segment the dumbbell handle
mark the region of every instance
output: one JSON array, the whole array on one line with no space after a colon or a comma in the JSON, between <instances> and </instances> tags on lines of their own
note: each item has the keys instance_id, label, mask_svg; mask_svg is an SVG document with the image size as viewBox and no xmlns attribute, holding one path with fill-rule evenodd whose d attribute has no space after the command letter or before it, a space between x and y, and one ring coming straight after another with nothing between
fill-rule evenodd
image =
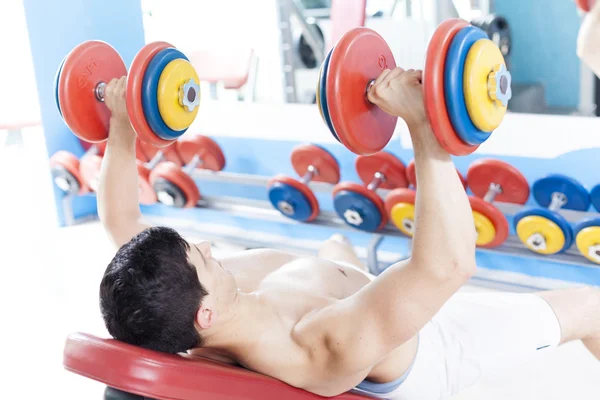
<instances>
[{"instance_id":1,"label":"dumbbell handle","mask_svg":"<svg viewBox=\"0 0 600 400\"><path fill-rule=\"evenodd\" d=\"M146 167L150 170L154 169L154 166L155 168L157 164L164 160L164 153L161 151L157 151L159 152L156 152L152 159L146 164Z\"/></svg>"},{"instance_id":2,"label":"dumbbell handle","mask_svg":"<svg viewBox=\"0 0 600 400\"><path fill-rule=\"evenodd\" d=\"M376 172L371 182L368 184L367 189L373 191L375 191L380 185L386 181L386 178L384 174L379 172Z\"/></svg>"},{"instance_id":3,"label":"dumbbell handle","mask_svg":"<svg viewBox=\"0 0 600 400\"><path fill-rule=\"evenodd\" d=\"M558 192L554 192L553 194L552 192L552 198L551 203L549 206L549 210L552 211L556 211L562 208L567 202L568 201L567 196L563 193Z\"/></svg>"},{"instance_id":4,"label":"dumbbell handle","mask_svg":"<svg viewBox=\"0 0 600 400\"><path fill-rule=\"evenodd\" d=\"M183 172L184 172L189 175L191 175L194 169L203 164L203 161L200 155L196 154L188 164L183 168Z\"/></svg>"},{"instance_id":5,"label":"dumbbell handle","mask_svg":"<svg viewBox=\"0 0 600 400\"><path fill-rule=\"evenodd\" d=\"M484 201L488 203L492 203L497 195L502 193L502 188L500 184L495 183L491 182L493 183L490 183L489 188L483 199Z\"/></svg>"},{"instance_id":6,"label":"dumbbell handle","mask_svg":"<svg viewBox=\"0 0 600 400\"><path fill-rule=\"evenodd\" d=\"M97 84L94 90L95 90L95 96L98 101L103 102L104 102L105 92L106 84L105 82L101 82Z\"/></svg>"},{"instance_id":7,"label":"dumbbell handle","mask_svg":"<svg viewBox=\"0 0 600 400\"><path fill-rule=\"evenodd\" d=\"M312 165L308 165L307 171L304 175L301 180L303 184L308 185L309 182L313 179L315 175L318 175L318 169Z\"/></svg>"}]
</instances>

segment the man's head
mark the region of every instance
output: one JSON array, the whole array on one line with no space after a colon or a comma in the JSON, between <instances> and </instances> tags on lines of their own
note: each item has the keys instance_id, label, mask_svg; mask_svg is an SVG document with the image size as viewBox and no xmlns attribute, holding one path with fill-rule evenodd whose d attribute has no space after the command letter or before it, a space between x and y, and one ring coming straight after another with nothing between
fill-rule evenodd
<instances>
[{"instance_id":1,"label":"man's head","mask_svg":"<svg viewBox=\"0 0 600 400\"><path fill-rule=\"evenodd\" d=\"M209 242L191 245L172 229L163 227L147 228L120 248L106 270L100 286L100 307L108 331L116 339L150 349L171 353L183 352L203 344L202 332L214 327L222 310L227 310L228 303L235 297L236 287L234 278L212 257Z\"/></svg>"}]
</instances>

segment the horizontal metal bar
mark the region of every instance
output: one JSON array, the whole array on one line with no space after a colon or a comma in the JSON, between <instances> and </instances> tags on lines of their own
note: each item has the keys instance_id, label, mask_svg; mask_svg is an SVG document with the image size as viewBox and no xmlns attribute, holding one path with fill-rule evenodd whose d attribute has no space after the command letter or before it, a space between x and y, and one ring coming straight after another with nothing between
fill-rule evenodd
<instances>
[{"instance_id":1,"label":"horizontal metal bar","mask_svg":"<svg viewBox=\"0 0 600 400\"><path fill-rule=\"evenodd\" d=\"M258 186L267 188L269 180L273 178L258 175L226 172L216 172L200 169L196 169L193 173L193 178L203 181L242 185ZM600 217L599 213L576 211L563 209L557 212L570 222L576 223L586 218L593 217ZM514 215L519 212L526 209L530 209L532 207L519 204L499 202L496 200L493 204L503 213L507 215ZM334 185L321 182L311 182L307 185L316 193L332 193ZM386 189L377 189L376 193L384 199L391 190Z\"/></svg>"},{"instance_id":2,"label":"horizontal metal bar","mask_svg":"<svg viewBox=\"0 0 600 400\"><path fill-rule=\"evenodd\" d=\"M245 199L234 197L205 197L198 204L198 206L225 212L234 215L257 218L262 220L283 223L300 225L302 223L283 216L280 212L273 208L270 202L258 200ZM500 253L541 260L550 261L549 257L530 251L524 246L516 236L510 236L502 245L492 249L478 248L480 252ZM322 210L319 215L311 224L331 228L356 232L357 230L344 222L334 211ZM551 255L553 261L587 267L597 268L599 267L586 259L573 247L563 253ZM393 237L407 238L392 223L388 223L378 234Z\"/></svg>"}]
</instances>

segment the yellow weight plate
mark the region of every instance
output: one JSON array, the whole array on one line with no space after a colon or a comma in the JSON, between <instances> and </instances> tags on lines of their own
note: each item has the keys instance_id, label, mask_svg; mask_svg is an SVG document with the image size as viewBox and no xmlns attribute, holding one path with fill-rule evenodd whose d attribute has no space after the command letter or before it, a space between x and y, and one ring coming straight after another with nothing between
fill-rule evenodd
<instances>
[{"instance_id":1,"label":"yellow weight plate","mask_svg":"<svg viewBox=\"0 0 600 400\"><path fill-rule=\"evenodd\" d=\"M186 129L192 124L198 113L199 107L195 107L191 112L184 106L180 102L180 91L185 83L192 80L199 86L199 78L193 66L187 61L183 59L177 59L168 63L163 70L159 79L157 94L158 106L161 117L166 125L173 130L180 131ZM196 96L200 97L199 90Z\"/></svg>"},{"instance_id":2,"label":"yellow weight plate","mask_svg":"<svg viewBox=\"0 0 600 400\"><path fill-rule=\"evenodd\" d=\"M499 102L491 99L489 95L488 79L491 72L501 65L505 65L505 61L498 47L490 39L479 39L470 49L465 60L464 77L463 81L464 85L463 89L468 113L474 125L479 129L485 132L491 132L499 126L506 112L506 107Z\"/></svg>"},{"instance_id":3,"label":"yellow weight plate","mask_svg":"<svg viewBox=\"0 0 600 400\"><path fill-rule=\"evenodd\" d=\"M413 204L403 203L398 203L391 208L390 215L391 219L394 224L401 232L410 237L414 236L413 235L414 229L414 218L415 208Z\"/></svg>"},{"instance_id":4,"label":"yellow weight plate","mask_svg":"<svg viewBox=\"0 0 600 400\"><path fill-rule=\"evenodd\" d=\"M528 216L521 219L518 223L516 229L518 237L527 248L537 253L547 255L554 254L562 250L565 243L565 237L561 229L557 224L550 220L540 216Z\"/></svg>"},{"instance_id":5,"label":"yellow weight plate","mask_svg":"<svg viewBox=\"0 0 600 400\"><path fill-rule=\"evenodd\" d=\"M472 211L473 215L475 226L477 232L477 236L476 245L481 246L491 243L494 239L496 235L496 230L491 220L482 214L476 211Z\"/></svg>"},{"instance_id":6,"label":"yellow weight plate","mask_svg":"<svg viewBox=\"0 0 600 400\"><path fill-rule=\"evenodd\" d=\"M589 260L596 263L600 264L600 227L596 226L591 226L581 230L578 234L576 238L576 243L577 247L583 256Z\"/></svg>"}]
</instances>

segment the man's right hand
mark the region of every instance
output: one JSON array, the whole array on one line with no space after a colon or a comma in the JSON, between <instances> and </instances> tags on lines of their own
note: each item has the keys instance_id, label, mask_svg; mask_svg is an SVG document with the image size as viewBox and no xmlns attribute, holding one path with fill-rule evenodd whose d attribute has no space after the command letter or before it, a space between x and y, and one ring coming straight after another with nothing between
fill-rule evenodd
<instances>
[{"instance_id":1,"label":"man's right hand","mask_svg":"<svg viewBox=\"0 0 600 400\"><path fill-rule=\"evenodd\" d=\"M422 80L422 70L406 70L398 67L391 70L384 70L376 80L368 92L368 100L389 114L401 118L407 123L409 127L416 127L428 122L425 110L424 104Z\"/></svg>"}]
</instances>

